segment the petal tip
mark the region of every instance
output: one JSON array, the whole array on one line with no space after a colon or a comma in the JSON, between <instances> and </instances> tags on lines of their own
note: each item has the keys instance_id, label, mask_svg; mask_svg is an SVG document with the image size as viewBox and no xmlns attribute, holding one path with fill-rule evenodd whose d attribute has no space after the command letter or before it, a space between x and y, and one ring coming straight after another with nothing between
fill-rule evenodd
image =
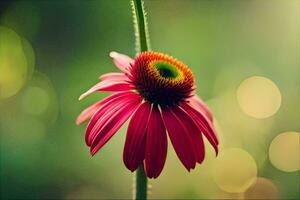
<instances>
[{"instance_id":1,"label":"petal tip","mask_svg":"<svg viewBox=\"0 0 300 200\"><path fill-rule=\"evenodd\" d=\"M75 121L76 126L77 125L80 125L82 123L80 119L78 117Z\"/></svg>"},{"instance_id":2,"label":"petal tip","mask_svg":"<svg viewBox=\"0 0 300 200\"><path fill-rule=\"evenodd\" d=\"M119 54L117 52L113 51L112 50L109 54L110 57L113 58L117 56Z\"/></svg>"},{"instance_id":3,"label":"petal tip","mask_svg":"<svg viewBox=\"0 0 300 200\"><path fill-rule=\"evenodd\" d=\"M80 101L85 97L85 94L84 94L80 95L81 96L77 99Z\"/></svg>"},{"instance_id":4,"label":"petal tip","mask_svg":"<svg viewBox=\"0 0 300 200\"><path fill-rule=\"evenodd\" d=\"M80 101L86 97L90 95L90 90L80 95L81 96L77 99Z\"/></svg>"},{"instance_id":5,"label":"petal tip","mask_svg":"<svg viewBox=\"0 0 300 200\"><path fill-rule=\"evenodd\" d=\"M98 150L94 148L90 148L90 153L92 157L98 152Z\"/></svg>"},{"instance_id":6,"label":"petal tip","mask_svg":"<svg viewBox=\"0 0 300 200\"><path fill-rule=\"evenodd\" d=\"M154 172L150 173L147 173L146 171L146 176L150 179L154 179L158 178L161 172L157 173L158 172L152 173Z\"/></svg>"},{"instance_id":7,"label":"petal tip","mask_svg":"<svg viewBox=\"0 0 300 200\"><path fill-rule=\"evenodd\" d=\"M215 151L215 155L217 158L219 151L217 148Z\"/></svg>"},{"instance_id":8,"label":"petal tip","mask_svg":"<svg viewBox=\"0 0 300 200\"><path fill-rule=\"evenodd\" d=\"M133 172L137 169L133 167L127 162L129 161L126 161L123 159L124 164L126 168L132 172Z\"/></svg>"}]
</instances>

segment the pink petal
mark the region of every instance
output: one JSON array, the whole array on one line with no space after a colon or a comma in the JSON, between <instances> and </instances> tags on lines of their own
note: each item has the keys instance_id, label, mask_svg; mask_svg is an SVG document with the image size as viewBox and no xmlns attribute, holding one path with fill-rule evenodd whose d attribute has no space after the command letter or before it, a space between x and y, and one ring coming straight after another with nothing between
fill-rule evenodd
<instances>
[{"instance_id":1,"label":"pink petal","mask_svg":"<svg viewBox=\"0 0 300 200\"><path fill-rule=\"evenodd\" d=\"M92 130L96 132L95 136L93 139L90 151L93 156L102 146L106 144L106 143L119 129L134 112L140 104L142 100L140 97L138 99L133 97L131 102L127 102L127 104L122 106L111 115L107 115L101 122L100 129L98 130Z\"/></svg>"},{"instance_id":2,"label":"pink petal","mask_svg":"<svg viewBox=\"0 0 300 200\"><path fill-rule=\"evenodd\" d=\"M98 121L103 118L105 114L107 114L112 110L111 107L115 108L116 107L122 102L126 103L126 100L133 95L138 95L132 92L120 92L109 96L101 101L102 103L102 104L94 114L91 119L87 126L86 131L85 137L86 143L89 147L91 144L91 137L90 135L92 130Z\"/></svg>"},{"instance_id":3,"label":"pink petal","mask_svg":"<svg viewBox=\"0 0 300 200\"><path fill-rule=\"evenodd\" d=\"M92 105L87 108L81 112L79 116L78 116L76 120L76 124L79 125L90 118L97 110L102 104L102 101L99 101Z\"/></svg>"},{"instance_id":4,"label":"pink petal","mask_svg":"<svg viewBox=\"0 0 300 200\"><path fill-rule=\"evenodd\" d=\"M185 129L187 134L191 136L192 142L193 143L196 156L196 160L198 163L202 163L203 159L204 161L205 151L204 144L202 136L201 131L198 126L197 126L193 120L185 111L178 107L175 107L171 109L173 112L181 122Z\"/></svg>"},{"instance_id":5,"label":"pink petal","mask_svg":"<svg viewBox=\"0 0 300 200\"><path fill-rule=\"evenodd\" d=\"M105 80L100 82L94 86L86 92L82 94L79 98L79 100L80 100L93 93L97 91L123 91L130 90L134 87L129 83L124 81L110 80Z\"/></svg>"},{"instance_id":6,"label":"pink petal","mask_svg":"<svg viewBox=\"0 0 300 200\"><path fill-rule=\"evenodd\" d=\"M188 99L193 106L194 107L199 110L204 114L205 114L208 119L212 122L213 120L213 116L208 107L199 96L195 94L195 95Z\"/></svg>"},{"instance_id":7,"label":"pink petal","mask_svg":"<svg viewBox=\"0 0 300 200\"><path fill-rule=\"evenodd\" d=\"M101 100L90 106L81 112L79 116L78 116L76 120L76 124L78 125L89 119L100 107L102 105L111 100L112 97L116 97L120 95L123 96L121 95L127 94L123 92L119 92L107 97Z\"/></svg>"},{"instance_id":8,"label":"pink petal","mask_svg":"<svg viewBox=\"0 0 300 200\"><path fill-rule=\"evenodd\" d=\"M126 137L123 154L123 160L125 165L129 170L134 171L136 170L143 161L145 157L145 149L146 135L147 125L151 109L151 105L148 102L144 102L137 110L133 116L129 124Z\"/></svg>"},{"instance_id":9,"label":"pink petal","mask_svg":"<svg viewBox=\"0 0 300 200\"><path fill-rule=\"evenodd\" d=\"M110 57L114 59L113 60L114 63L120 70L124 72L128 71L128 70L130 66L134 61L134 60L126 55L118 53L113 51L114 52L110 52Z\"/></svg>"},{"instance_id":10,"label":"pink petal","mask_svg":"<svg viewBox=\"0 0 300 200\"><path fill-rule=\"evenodd\" d=\"M123 99L116 102L112 103L102 110L101 115L99 112L99 116L100 116L96 123L92 128L90 131L90 133L86 132L86 135L88 144L91 144L89 145L90 147L95 137L97 137L98 134L101 129L107 122L111 117L115 115L115 113L119 111L122 107L126 106L131 100L125 99Z\"/></svg>"},{"instance_id":11,"label":"pink petal","mask_svg":"<svg viewBox=\"0 0 300 200\"><path fill-rule=\"evenodd\" d=\"M146 173L149 178L157 178L160 174L164 166L167 154L167 142L166 129L163 122L160 112L157 106L154 105L152 109L148 124L147 131L146 145L145 162L145 169Z\"/></svg>"},{"instance_id":12,"label":"pink petal","mask_svg":"<svg viewBox=\"0 0 300 200\"><path fill-rule=\"evenodd\" d=\"M198 110L197 110L186 102L185 102L181 104L181 106L193 119L199 127L203 133L215 150L216 152L217 155L218 153L218 140L216 131L213 126L210 120L202 113Z\"/></svg>"},{"instance_id":13,"label":"pink petal","mask_svg":"<svg viewBox=\"0 0 300 200\"><path fill-rule=\"evenodd\" d=\"M196 161L196 156L193 144L192 139L190 136L190 133L187 133L186 129L177 116L173 113L171 108L166 107L162 107L162 115L164 123L168 131L169 136L174 148L177 155L180 160L187 170L189 171L195 167Z\"/></svg>"},{"instance_id":14,"label":"pink petal","mask_svg":"<svg viewBox=\"0 0 300 200\"><path fill-rule=\"evenodd\" d=\"M203 133L198 132L198 134L193 134L192 137L194 139L192 139L194 143L194 147L196 152L196 156L197 162L201 164L203 162L205 155L205 148L203 139L202 134Z\"/></svg>"},{"instance_id":15,"label":"pink petal","mask_svg":"<svg viewBox=\"0 0 300 200\"><path fill-rule=\"evenodd\" d=\"M98 78L103 81L104 80L113 80L124 81L129 78L123 73L107 73L102 75Z\"/></svg>"}]
</instances>

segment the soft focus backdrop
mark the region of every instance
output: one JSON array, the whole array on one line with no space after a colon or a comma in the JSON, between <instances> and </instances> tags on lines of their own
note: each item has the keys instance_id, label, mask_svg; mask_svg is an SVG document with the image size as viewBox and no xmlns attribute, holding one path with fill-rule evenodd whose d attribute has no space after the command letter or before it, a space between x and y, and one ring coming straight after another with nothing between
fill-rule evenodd
<instances>
[{"instance_id":1,"label":"soft focus backdrop","mask_svg":"<svg viewBox=\"0 0 300 200\"><path fill-rule=\"evenodd\" d=\"M170 54L186 63L193 71L197 79L198 93L207 103L215 114L215 123L221 139L220 155L216 159L210 146L206 145L206 161L189 174L180 163L170 145L168 156L164 170L159 178L151 181L150 198L192 198L197 199L236 198L245 199L270 198L299 199L299 191L300 77L299 64L299 0L294 0L160 0L146 0L152 49ZM74 122L76 117L84 108L108 94L100 93L78 102L79 95L96 83L99 75L106 72L117 71L107 54L113 50L135 56L132 18L129 0L67 1L27 1L0 1L0 123L1 145L1 198L6 199L60 199L131 198L133 174L124 167L122 160L122 155L126 126L121 129L103 149L92 158L84 141L85 125L78 127Z\"/></svg>"}]
</instances>

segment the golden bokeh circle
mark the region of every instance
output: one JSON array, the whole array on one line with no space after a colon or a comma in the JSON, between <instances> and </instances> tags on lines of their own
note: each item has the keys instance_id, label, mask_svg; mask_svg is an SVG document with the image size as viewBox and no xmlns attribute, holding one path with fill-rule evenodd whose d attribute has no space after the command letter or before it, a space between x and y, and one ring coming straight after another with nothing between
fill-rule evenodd
<instances>
[{"instance_id":1,"label":"golden bokeh circle","mask_svg":"<svg viewBox=\"0 0 300 200\"><path fill-rule=\"evenodd\" d=\"M257 169L256 162L250 154L244 150L239 148L230 148L222 150L215 161L214 165L213 174L214 179L219 188L226 192L231 193L242 193L246 191L255 181L257 176Z\"/></svg>"},{"instance_id":2,"label":"golden bokeh circle","mask_svg":"<svg viewBox=\"0 0 300 200\"><path fill-rule=\"evenodd\" d=\"M244 194L244 198L247 199L279 199L279 191L277 187L271 180L262 177L258 177L256 181Z\"/></svg>"},{"instance_id":3,"label":"golden bokeh circle","mask_svg":"<svg viewBox=\"0 0 300 200\"><path fill-rule=\"evenodd\" d=\"M27 80L27 59L25 53L24 53L21 39L16 32L13 31L13 30L3 26L0 26L0 99L4 99L12 96L19 92L19 91L24 85Z\"/></svg>"},{"instance_id":4,"label":"golden bokeh circle","mask_svg":"<svg viewBox=\"0 0 300 200\"><path fill-rule=\"evenodd\" d=\"M22 94L20 101L22 111L27 114L38 116L41 120L45 121L49 125L55 122L57 118L59 110L59 104L56 92L51 80L44 74L37 71L35 71L31 79L28 83L27 86L21 94Z\"/></svg>"},{"instance_id":5,"label":"golden bokeh circle","mask_svg":"<svg viewBox=\"0 0 300 200\"><path fill-rule=\"evenodd\" d=\"M275 137L271 143L269 149L269 157L272 164L278 169L287 172L291 172L298 171L300 168L299 161L300 163L300 133L298 132L284 132Z\"/></svg>"},{"instance_id":6,"label":"golden bokeh circle","mask_svg":"<svg viewBox=\"0 0 300 200\"><path fill-rule=\"evenodd\" d=\"M246 114L255 118L261 119L269 117L273 115L277 112L280 107L281 103L281 94L279 89L274 82L267 78L259 76L252 76L252 77L245 79L239 86L236 93L238 102L240 107Z\"/></svg>"}]
</instances>

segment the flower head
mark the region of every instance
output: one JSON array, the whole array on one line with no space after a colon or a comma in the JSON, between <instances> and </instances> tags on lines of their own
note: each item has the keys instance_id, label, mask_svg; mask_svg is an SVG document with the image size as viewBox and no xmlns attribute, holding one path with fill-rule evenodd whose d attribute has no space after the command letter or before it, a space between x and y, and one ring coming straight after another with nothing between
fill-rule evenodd
<instances>
[{"instance_id":1,"label":"flower head","mask_svg":"<svg viewBox=\"0 0 300 200\"><path fill-rule=\"evenodd\" d=\"M194 77L191 70L187 66L173 58L164 54L155 52L144 52L139 55L135 58L135 62L133 66L130 71L133 75L132 80L139 94L146 100L152 103L157 104L161 106L169 106L178 104L181 101L189 97L194 88Z\"/></svg>"},{"instance_id":2,"label":"flower head","mask_svg":"<svg viewBox=\"0 0 300 200\"><path fill-rule=\"evenodd\" d=\"M194 169L197 163L202 163L205 155L205 150L202 134L206 137L215 150L217 155L218 149L218 140L213 124L213 119L212 114L204 103L194 92L195 88L194 84L195 80L192 71L183 63L167 55L156 52L144 52L138 55L134 60L125 55L114 52L110 54L115 64L123 73L108 73L98 77L101 81L79 97L81 99L97 91L110 91L115 93L87 108L79 115L76 122L79 124L91 118L87 127L85 139L93 156L118 130L131 116L128 128L123 153L123 159L124 163L129 170L134 171L144 162L145 172L149 178L154 178L158 177L162 170L166 159L167 151L167 133L178 157L187 170Z\"/></svg>"}]
</instances>

